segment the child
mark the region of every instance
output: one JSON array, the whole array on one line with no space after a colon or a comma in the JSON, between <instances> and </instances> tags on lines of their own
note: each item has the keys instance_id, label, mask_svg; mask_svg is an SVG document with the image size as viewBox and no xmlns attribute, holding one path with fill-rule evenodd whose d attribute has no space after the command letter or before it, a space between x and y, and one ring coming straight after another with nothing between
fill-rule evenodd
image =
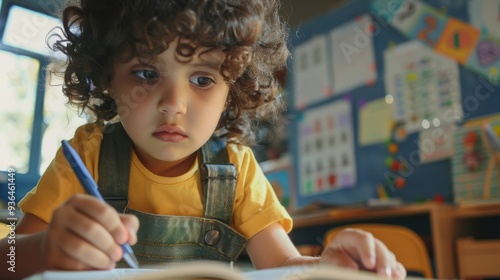
<instances>
[{"instance_id":1,"label":"child","mask_svg":"<svg viewBox=\"0 0 500 280\"><path fill-rule=\"evenodd\" d=\"M96 121L79 128L70 143L79 153L110 205L86 195L60 150L37 185L19 204L25 214L16 229L16 276L4 269L0 274L0 278L13 277L19 278L47 269L80 270L113 268L122 256L121 244L130 242L141 264L193 259L209 259L233 262L245 247L256 269L301 264L328 263L359 269L373 270L390 277L405 278L406 272L384 245L368 233L356 230L346 230L336 238L320 257L306 257L299 254L287 235L292 227L292 220L277 199L247 144L253 141L252 121L278 115L283 112L282 99L276 94L278 85L272 73L284 66L288 55L286 44L286 28L277 15L278 0L176 1L150 0L139 1L115 0L102 1L82 0L79 6L67 6L63 13L64 37L54 45L68 56L64 74L64 92L71 103L94 115ZM3 253L9 246L4 238L0 245ZM212 139L214 132L222 137ZM216 139L227 139L226 144Z\"/></svg>"}]
</instances>

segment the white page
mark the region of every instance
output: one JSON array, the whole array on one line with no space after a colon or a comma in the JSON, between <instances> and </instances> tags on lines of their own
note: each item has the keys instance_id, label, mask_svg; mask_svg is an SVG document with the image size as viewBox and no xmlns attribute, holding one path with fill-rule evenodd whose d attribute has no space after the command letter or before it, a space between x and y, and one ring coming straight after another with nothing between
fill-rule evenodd
<instances>
[{"instance_id":1,"label":"white page","mask_svg":"<svg viewBox=\"0 0 500 280\"><path fill-rule=\"evenodd\" d=\"M169 269L165 270L153 269L117 269L105 271L80 271L76 272L54 271L48 271L25 279L28 280L65 280L126 279L144 280L195 279L202 277L215 279L230 280L301 280L314 279L335 280L339 279L348 280L381 280L386 278L370 272L356 271L334 266L318 265L293 266L259 270L248 272L242 272L239 270L230 270L229 266L223 264L211 262L193 262L173 265L169 265ZM417 279L408 276L406 280Z\"/></svg>"},{"instance_id":2,"label":"white page","mask_svg":"<svg viewBox=\"0 0 500 280\"><path fill-rule=\"evenodd\" d=\"M295 47L293 55L293 59L294 65L292 70L295 78L294 83L294 101L295 107L301 109L313 103L323 100L329 96L331 91L330 78L327 61L328 61L327 56L326 37L322 35L319 35Z\"/></svg>"},{"instance_id":3,"label":"white page","mask_svg":"<svg viewBox=\"0 0 500 280\"><path fill-rule=\"evenodd\" d=\"M139 275L156 271L162 271L158 269L139 269L125 268L123 269L118 269L99 271L46 271L42 273L26 278L26 280L50 280L90 280L88 279L97 280L106 280L134 278Z\"/></svg>"},{"instance_id":4,"label":"white page","mask_svg":"<svg viewBox=\"0 0 500 280\"><path fill-rule=\"evenodd\" d=\"M372 23L369 15L364 15L355 18L355 19L336 28L330 32L330 36L332 51L333 85L333 94L338 95L346 92L350 90L366 84L374 84L377 77L376 72L376 66L372 38Z\"/></svg>"}]
</instances>

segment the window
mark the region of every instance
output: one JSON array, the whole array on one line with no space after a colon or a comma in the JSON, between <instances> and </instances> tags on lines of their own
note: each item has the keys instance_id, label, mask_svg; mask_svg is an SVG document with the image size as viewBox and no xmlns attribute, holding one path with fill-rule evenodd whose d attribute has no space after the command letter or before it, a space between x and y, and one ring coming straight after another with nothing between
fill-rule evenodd
<instances>
[{"instance_id":1,"label":"window","mask_svg":"<svg viewBox=\"0 0 500 280\"><path fill-rule=\"evenodd\" d=\"M85 118L79 117L76 109L66 106L67 99L62 92L62 79L49 75L48 70L51 66L48 62L61 58L52 53L46 43L47 34L52 33L54 28L60 25L60 21L56 18L34 10L39 7L41 11L48 10L33 4L31 9L15 4L27 2L11 0L2 9L8 9L7 17L0 47L0 62L10 67L0 67L0 82L1 94L7 102L0 102L0 155L0 171L12 166L19 175L27 174L29 182L36 182L40 176L53 159L62 139L71 139L76 128L82 124L87 122Z\"/></svg>"},{"instance_id":2,"label":"window","mask_svg":"<svg viewBox=\"0 0 500 280\"><path fill-rule=\"evenodd\" d=\"M0 67L0 87L2 90L3 100L0 104L0 121L2 133L0 135L0 169L5 170L9 167L13 167L17 172L24 173L28 171L30 157L31 139L33 125L36 93L38 81L38 74L40 66L38 60L27 56L18 55L13 53L0 50L0 59L3 65L11 65L16 67Z\"/></svg>"},{"instance_id":3,"label":"window","mask_svg":"<svg viewBox=\"0 0 500 280\"><path fill-rule=\"evenodd\" d=\"M43 55L53 55L46 43L46 35L55 27L59 25L59 19L21 7L16 5L12 5L9 10L8 17L6 22L4 34L2 40L4 44L17 48L23 49L31 52Z\"/></svg>"},{"instance_id":4,"label":"window","mask_svg":"<svg viewBox=\"0 0 500 280\"><path fill-rule=\"evenodd\" d=\"M75 108L65 105L68 100L62 92L62 79L54 75L50 76L49 72L46 75L44 106L43 119L43 124L44 128L43 132L41 156L40 174L42 174L55 156L57 150L61 144L61 140L65 139L68 140L72 138L77 127L88 122L84 116L80 116ZM49 70L52 65L49 65Z\"/></svg>"}]
</instances>

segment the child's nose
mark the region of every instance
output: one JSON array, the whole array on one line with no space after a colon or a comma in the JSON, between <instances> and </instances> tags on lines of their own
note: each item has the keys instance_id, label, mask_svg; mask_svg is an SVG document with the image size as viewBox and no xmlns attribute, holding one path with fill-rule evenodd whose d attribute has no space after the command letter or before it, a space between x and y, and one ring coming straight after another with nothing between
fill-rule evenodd
<instances>
[{"instance_id":1,"label":"child's nose","mask_svg":"<svg viewBox=\"0 0 500 280\"><path fill-rule=\"evenodd\" d=\"M184 88L187 86L180 83L170 83L170 85L166 86L162 89L162 94L158 104L159 112L171 115L182 114L186 114L187 104L187 100L188 88Z\"/></svg>"}]
</instances>

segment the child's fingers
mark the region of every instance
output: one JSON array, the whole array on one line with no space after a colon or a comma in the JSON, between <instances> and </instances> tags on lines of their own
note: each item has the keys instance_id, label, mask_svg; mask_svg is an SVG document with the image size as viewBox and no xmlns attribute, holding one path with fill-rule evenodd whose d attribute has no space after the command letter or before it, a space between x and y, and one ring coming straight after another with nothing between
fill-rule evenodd
<instances>
[{"instance_id":1,"label":"child's fingers","mask_svg":"<svg viewBox=\"0 0 500 280\"><path fill-rule=\"evenodd\" d=\"M59 251L57 257L58 258L54 257L55 261L49 263L48 269L55 270L77 270L75 271L84 270L91 270L92 268L68 255L64 252L63 251Z\"/></svg>"},{"instance_id":2,"label":"child's fingers","mask_svg":"<svg viewBox=\"0 0 500 280\"><path fill-rule=\"evenodd\" d=\"M349 228L340 232L335 239L337 242L341 242L349 252L349 253L353 258L361 263L365 269L374 269L376 262L376 248L375 239L371 233L361 230L353 228Z\"/></svg>"},{"instance_id":3,"label":"child's fingers","mask_svg":"<svg viewBox=\"0 0 500 280\"><path fill-rule=\"evenodd\" d=\"M119 244L128 242L134 244L137 240L136 234L139 224L137 217L130 215L119 215L112 207L101 201L93 197L86 195L75 195L63 205L54 211L53 218L48 235L53 237L47 237L49 249L51 253L50 267L55 267L62 266L63 269L109 269L114 267L116 261L119 261L122 255L122 250Z\"/></svg>"},{"instance_id":4,"label":"child's fingers","mask_svg":"<svg viewBox=\"0 0 500 280\"><path fill-rule=\"evenodd\" d=\"M70 199L69 203L78 211L88 216L99 223L109 232L110 232L117 244L122 244L127 242L128 236L127 230L120 219L118 214L115 209L103 202L94 197L83 195L75 195Z\"/></svg>"},{"instance_id":5,"label":"child's fingers","mask_svg":"<svg viewBox=\"0 0 500 280\"><path fill-rule=\"evenodd\" d=\"M127 228L129 236L128 241L129 244L134 245L137 241L137 234L136 234L139 228L139 221L137 217L133 215L127 214L120 214L120 218L125 226L125 228Z\"/></svg>"},{"instance_id":6,"label":"child's fingers","mask_svg":"<svg viewBox=\"0 0 500 280\"><path fill-rule=\"evenodd\" d=\"M70 208L67 213L69 220L76 222L66 224L66 229L90 243L102 251L106 253L111 260L118 261L121 257L122 251L119 245L115 241L112 236L103 226L87 216L82 214L74 209Z\"/></svg>"},{"instance_id":7,"label":"child's fingers","mask_svg":"<svg viewBox=\"0 0 500 280\"><path fill-rule=\"evenodd\" d=\"M342 267L349 268L354 270L358 270L359 266L357 262L350 256L348 252L347 253L343 244L331 242L323 251L322 256L320 262L323 263L328 263L337 265Z\"/></svg>"},{"instance_id":8,"label":"child's fingers","mask_svg":"<svg viewBox=\"0 0 500 280\"><path fill-rule=\"evenodd\" d=\"M397 263L395 255L379 240L376 240L376 252L377 256L376 263L376 269L377 273L383 275L391 277L393 273L393 270L395 270L397 266Z\"/></svg>"},{"instance_id":9,"label":"child's fingers","mask_svg":"<svg viewBox=\"0 0 500 280\"><path fill-rule=\"evenodd\" d=\"M405 279L406 277L406 270L402 264L398 262L397 261L396 267L392 272L392 277L396 279Z\"/></svg>"},{"instance_id":10,"label":"child's fingers","mask_svg":"<svg viewBox=\"0 0 500 280\"><path fill-rule=\"evenodd\" d=\"M394 277L399 279L401 275L406 275L406 272L404 268L401 264L397 262L396 257L393 252L389 250L385 244L368 233L363 239L358 243L361 245L356 248L360 257L360 260L363 265L365 269L376 271L380 275L386 276L390 278Z\"/></svg>"},{"instance_id":11,"label":"child's fingers","mask_svg":"<svg viewBox=\"0 0 500 280\"><path fill-rule=\"evenodd\" d=\"M352 258L360 262L364 269L375 271L379 274L400 279L406 277L406 271L402 265L397 261L395 255L388 249L384 243L374 237L371 233L357 229L347 229L338 234L334 242L341 242Z\"/></svg>"},{"instance_id":12,"label":"child's fingers","mask_svg":"<svg viewBox=\"0 0 500 280\"><path fill-rule=\"evenodd\" d=\"M114 267L115 262L121 258L122 252L116 237L112 235L112 230L116 231L117 227L125 242L129 235L126 228L122 223L116 211L99 200L89 196L83 195L75 195L60 207L54 211L52 221L48 229L46 237L45 247L48 257L47 261L49 267L74 270L83 269L108 269Z\"/></svg>"},{"instance_id":13,"label":"child's fingers","mask_svg":"<svg viewBox=\"0 0 500 280\"><path fill-rule=\"evenodd\" d=\"M115 262L110 259L108 255L91 244L87 242L78 236L69 231L63 231L60 235L60 239L64 240L59 247L59 249L71 258L83 264L84 269L86 266L95 269L109 269L113 267Z\"/></svg>"}]
</instances>

